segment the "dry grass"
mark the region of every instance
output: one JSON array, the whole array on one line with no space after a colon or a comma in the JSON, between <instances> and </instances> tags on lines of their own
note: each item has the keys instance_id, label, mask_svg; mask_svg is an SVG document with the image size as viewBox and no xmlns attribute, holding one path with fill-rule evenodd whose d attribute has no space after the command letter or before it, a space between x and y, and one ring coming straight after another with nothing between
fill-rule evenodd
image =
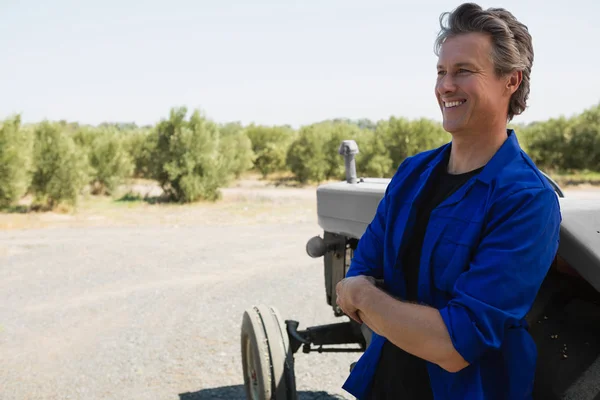
<instances>
[{"instance_id":1,"label":"dry grass","mask_svg":"<svg viewBox=\"0 0 600 400\"><path fill-rule=\"evenodd\" d=\"M51 211L31 211L27 206L29 202L26 198L18 206L0 213L0 230L61 227L153 225L182 226L204 224L249 224L260 223L305 221L316 216L315 186L295 187L291 185L279 185L271 178L264 180L254 175L247 175L222 191L222 198L215 202L202 201L191 204L176 204L161 202L159 195L160 191L155 182L138 180L127 184L112 197L86 195L82 196L76 209L65 207Z\"/></svg>"},{"instance_id":2,"label":"dry grass","mask_svg":"<svg viewBox=\"0 0 600 400\"><path fill-rule=\"evenodd\" d=\"M569 172L550 174L550 175L560 186L565 187L569 187L582 185L591 186L600 186L600 172L586 171L578 171L574 172Z\"/></svg>"}]
</instances>

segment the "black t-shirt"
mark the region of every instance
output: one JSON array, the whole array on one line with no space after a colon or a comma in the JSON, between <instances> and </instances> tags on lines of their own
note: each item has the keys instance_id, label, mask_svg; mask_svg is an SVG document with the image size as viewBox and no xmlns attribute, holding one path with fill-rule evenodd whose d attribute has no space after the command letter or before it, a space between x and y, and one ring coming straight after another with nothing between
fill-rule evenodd
<instances>
[{"instance_id":1,"label":"black t-shirt","mask_svg":"<svg viewBox=\"0 0 600 400\"><path fill-rule=\"evenodd\" d=\"M372 384L370 399L375 400L396 399L409 400L413 399L424 400L433 399L428 373L425 361L399 348L386 339ZM419 267L422 246L431 211L437 207L441 202L457 190L472 177L480 172L484 167L467 173L454 175L447 173L447 159L439 169L431 175L423 195L418 203L415 223L413 232L402 258L407 291L407 301L416 302L417 298Z\"/></svg>"}]
</instances>

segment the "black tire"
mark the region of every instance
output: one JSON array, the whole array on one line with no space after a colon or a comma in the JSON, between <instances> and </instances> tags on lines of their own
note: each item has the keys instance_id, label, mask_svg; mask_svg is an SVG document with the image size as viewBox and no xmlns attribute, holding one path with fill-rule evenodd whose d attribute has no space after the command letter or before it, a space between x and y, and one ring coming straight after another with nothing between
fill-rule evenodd
<instances>
[{"instance_id":1,"label":"black tire","mask_svg":"<svg viewBox=\"0 0 600 400\"><path fill-rule=\"evenodd\" d=\"M283 320L276 308L259 305L245 310L243 317L241 335L242 364L243 368L245 390L247 399L258 400L296 400L296 393L293 355L289 346L289 341Z\"/></svg>"}]
</instances>

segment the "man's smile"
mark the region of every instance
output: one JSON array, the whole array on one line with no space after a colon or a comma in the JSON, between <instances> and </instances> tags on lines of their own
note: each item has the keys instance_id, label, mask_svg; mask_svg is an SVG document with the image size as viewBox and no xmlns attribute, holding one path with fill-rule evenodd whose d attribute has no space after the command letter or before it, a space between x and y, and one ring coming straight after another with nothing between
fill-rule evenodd
<instances>
[{"instance_id":1,"label":"man's smile","mask_svg":"<svg viewBox=\"0 0 600 400\"><path fill-rule=\"evenodd\" d=\"M465 100L457 100L459 101L454 101L448 102L444 101L443 104L445 109L449 109L458 107L465 103L467 101Z\"/></svg>"}]
</instances>

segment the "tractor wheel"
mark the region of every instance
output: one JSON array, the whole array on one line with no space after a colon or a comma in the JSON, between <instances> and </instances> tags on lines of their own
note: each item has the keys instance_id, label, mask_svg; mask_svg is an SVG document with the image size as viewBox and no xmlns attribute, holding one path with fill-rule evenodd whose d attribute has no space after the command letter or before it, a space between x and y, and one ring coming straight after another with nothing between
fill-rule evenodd
<instances>
[{"instance_id":1,"label":"tractor wheel","mask_svg":"<svg viewBox=\"0 0 600 400\"><path fill-rule=\"evenodd\" d=\"M293 354L289 346L289 340L284 322L275 308L261 305L251 307L244 312L241 333L241 344L245 391L247 399L256 400L296 400L296 393Z\"/></svg>"}]
</instances>

